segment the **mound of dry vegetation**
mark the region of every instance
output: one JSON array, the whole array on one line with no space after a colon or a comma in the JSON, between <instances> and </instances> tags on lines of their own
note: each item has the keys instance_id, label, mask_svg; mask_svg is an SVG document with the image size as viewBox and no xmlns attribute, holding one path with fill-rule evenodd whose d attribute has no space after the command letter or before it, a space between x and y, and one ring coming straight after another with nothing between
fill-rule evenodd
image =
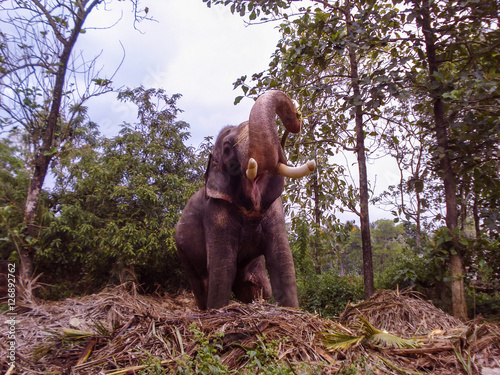
<instances>
[{"instance_id":1,"label":"mound of dry vegetation","mask_svg":"<svg viewBox=\"0 0 500 375\"><path fill-rule=\"evenodd\" d=\"M245 305L236 303L219 310L198 312L190 295L170 296L146 296L138 294L135 288L122 286L105 290L99 294L53 302L38 301L28 306L18 306L16 331L17 347L16 368L9 366L6 360L8 317L2 314L0 355L2 359L0 372L12 374L153 374L175 373L206 374L216 373L331 374L335 373L416 374L500 374L500 326L478 320L463 324L438 309L413 292L380 291L367 301L348 306L338 321L322 318L317 315L264 303Z\"/></svg>"}]
</instances>

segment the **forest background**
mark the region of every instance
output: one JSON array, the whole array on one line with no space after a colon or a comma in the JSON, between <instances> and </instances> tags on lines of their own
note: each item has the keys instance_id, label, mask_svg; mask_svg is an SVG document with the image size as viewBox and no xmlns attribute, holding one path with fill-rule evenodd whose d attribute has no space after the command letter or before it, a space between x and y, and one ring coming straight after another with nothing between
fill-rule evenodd
<instances>
[{"instance_id":1,"label":"forest background","mask_svg":"<svg viewBox=\"0 0 500 375\"><path fill-rule=\"evenodd\" d=\"M500 159L500 77L497 70L500 60L499 2L495 1L265 1L202 1L211 6L225 6L248 22L279 25L280 38L266 70L235 79L234 87L242 90L235 103L246 97L254 98L267 89L281 89L296 99L303 116L304 130L296 137L289 136L285 151L292 165L313 156L319 168L311 177L298 181L288 181L283 196L289 221L289 235L296 265L302 307L331 315L340 312L347 302L369 296L378 288L416 288L444 309L463 319L477 314L496 315L500 308ZM180 120L179 95L152 87L114 89L112 76L101 76L95 60L74 47L85 36L87 16L100 9L110 9L115 1L32 1L2 1L0 59L1 88L0 253L3 259L19 262L25 288L41 273L37 281L47 284L37 292L44 298L58 298L95 291L107 284L135 280L148 292L160 289L173 292L186 286L173 241L175 225L188 197L202 185L205 164L214 138L208 136L197 148L189 145L189 124ZM115 92L120 102L135 106L138 118L121 124L119 134L104 136L90 115L91 100ZM374 194L374 182L367 179L371 159L396 160L398 180L381 194ZM135 29L154 16L136 0L129 0ZM380 206L390 210L392 217L370 222L369 209ZM342 213L349 211L360 219L343 222ZM53 179L47 189L47 175Z\"/></svg>"}]
</instances>

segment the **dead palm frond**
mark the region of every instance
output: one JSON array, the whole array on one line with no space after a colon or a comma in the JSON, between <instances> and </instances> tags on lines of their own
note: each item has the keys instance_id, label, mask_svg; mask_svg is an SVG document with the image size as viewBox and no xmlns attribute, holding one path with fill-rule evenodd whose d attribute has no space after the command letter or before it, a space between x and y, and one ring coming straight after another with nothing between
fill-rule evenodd
<instances>
[{"instance_id":1,"label":"dead palm frond","mask_svg":"<svg viewBox=\"0 0 500 375\"><path fill-rule=\"evenodd\" d=\"M354 347L360 343L364 338L364 336L356 336L347 334L338 330L333 330L329 332L322 332L321 335L323 342L328 350L332 351L346 349L352 347Z\"/></svg>"},{"instance_id":2,"label":"dead palm frond","mask_svg":"<svg viewBox=\"0 0 500 375\"><path fill-rule=\"evenodd\" d=\"M463 373L476 373L478 365L487 364L493 369L500 365L500 325L478 319L465 325L420 298L403 292L381 291L362 304L350 305L340 321L326 319L295 309L281 308L267 304L232 304L219 310L205 311L196 310L194 299L186 294L174 297L167 294L161 297L136 294L128 288L110 287L95 295L64 299L57 302L37 300L37 306L17 312L21 323L16 327L19 354L23 360L15 364L18 373L62 373L71 367L71 373L86 375L110 374L121 375L134 372L163 373L174 370L182 363L194 364L201 347L190 325L195 322L199 330L212 344L215 336L224 333L223 348L216 347L222 364L235 371L248 365L244 358L248 349L266 356L269 348L289 364L291 370L298 369L295 364L317 366L307 373L334 373L345 372L419 375L431 369L435 373L449 373L449 369L459 367ZM406 339L410 348L401 349L402 344L386 331ZM0 324L0 336L8 334L9 324ZM0 322L5 322L8 316L0 314ZM418 339L419 348L411 348L418 343L410 339ZM271 345L264 350L262 342ZM323 343L318 332L323 332ZM364 323L360 315L368 322Z\"/></svg>"},{"instance_id":3,"label":"dead palm frond","mask_svg":"<svg viewBox=\"0 0 500 375\"><path fill-rule=\"evenodd\" d=\"M400 337L378 329L369 323L364 317L360 316L361 322L362 320L366 340L378 347L393 347L401 349L406 348L416 348L419 346L416 340L404 339Z\"/></svg>"},{"instance_id":4,"label":"dead palm frond","mask_svg":"<svg viewBox=\"0 0 500 375\"><path fill-rule=\"evenodd\" d=\"M338 329L334 329L330 331L320 333L324 345L330 350L335 350L351 348L363 343L369 344L379 348L383 348L394 347L399 349L406 348L417 348L418 344L415 340L405 339L400 337L378 329L368 322L364 317L360 316L362 324L360 328L360 333L357 335L348 334Z\"/></svg>"},{"instance_id":5,"label":"dead palm frond","mask_svg":"<svg viewBox=\"0 0 500 375\"><path fill-rule=\"evenodd\" d=\"M81 330L69 328L61 328L59 329L50 333L52 333L57 337L61 338L62 339L75 340L79 340L95 336L97 335L95 333Z\"/></svg>"},{"instance_id":6,"label":"dead palm frond","mask_svg":"<svg viewBox=\"0 0 500 375\"><path fill-rule=\"evenodd\" d=\"M80 340L96 337L96 333L69 328L57 328L55 329L49 329L44 331L51 334L51 337L43 342L40 343L34 348L33 353L35 360L39 360L54 350L56 351L64 347L63 343L66 342L71 344L76 342Z\"/></svg>"},{"instance_id":7,"label":"dead palm frond","mask_svg":"<svg viewBox=\"0 0 500 375\"><path fill-rule=\"evenodd\" d=\"M17 289L17 294L16 298L18 302L18 306L30 309L36 306L36 300L34 295L34 291L41 286L38 279L43 275L41 274L37 275L37 276L26 279L20 276L18 280Z\"/></svg>"}]
</instances>

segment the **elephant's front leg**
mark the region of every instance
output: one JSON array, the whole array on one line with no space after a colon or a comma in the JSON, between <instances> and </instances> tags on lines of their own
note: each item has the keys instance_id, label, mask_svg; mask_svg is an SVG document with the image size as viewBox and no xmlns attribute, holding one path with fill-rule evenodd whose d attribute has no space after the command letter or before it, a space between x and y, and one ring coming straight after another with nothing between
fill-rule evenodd
<instances>
[{"instance_id":1,"label":"elephant's front leg","mask_svg":"<svg viewBox=\"0 0 500 375\"><path fill-rule=\"evenodd\" d=\"M265 242L265 252L266 264L270 278L274 298L279 305L290 307L299 307L294 263L286 232L286 228L281 199L279 198L272 205L262 225Z\"/></svg>"},{"instance_id":2,"label":"elephant's front leg","mask_svg":"<svg viewBox=\"0 0 500 375\"><path fill-rule=\"evenodd\" d=\"M207 211L208 218L205 229L207 249L208 286L207 309L213 309L220 308L228 304L237 269L237 256L238 244L241 228L237 220L235 220L230 206L225 202L215 201L212 208Z\"/></svg>"},{"instance_id":3,"label":"elephant's front leg","mask_svg":"<svg viewBox=\"0 0 500 375\"><path fill-rule=\"evenodd\" d=\"M216 309L228 305L233 284L236 274L236 259L231 255L234 251L233 247L228 243L218 243L218 244L208 246L208 265L209 277L208 288L207 309Z\"/></svg>"}]
</instances>

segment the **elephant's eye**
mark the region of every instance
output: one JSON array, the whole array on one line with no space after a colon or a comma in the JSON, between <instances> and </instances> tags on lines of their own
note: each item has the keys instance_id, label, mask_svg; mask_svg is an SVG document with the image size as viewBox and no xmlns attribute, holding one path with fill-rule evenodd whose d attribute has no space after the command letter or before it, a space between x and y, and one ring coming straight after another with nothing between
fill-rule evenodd
<instances>
[{"instance_id":1,"label":"elephant's eye","mask_svg":"<svg viewBox=\"0 0 500 375\"><path fill-rule=\"evenodd\" d=\"M231 151L231 145L227 143L224 145L223 152L225 156L226 156L230 155Z\"/></svg>"}]
</instances>

